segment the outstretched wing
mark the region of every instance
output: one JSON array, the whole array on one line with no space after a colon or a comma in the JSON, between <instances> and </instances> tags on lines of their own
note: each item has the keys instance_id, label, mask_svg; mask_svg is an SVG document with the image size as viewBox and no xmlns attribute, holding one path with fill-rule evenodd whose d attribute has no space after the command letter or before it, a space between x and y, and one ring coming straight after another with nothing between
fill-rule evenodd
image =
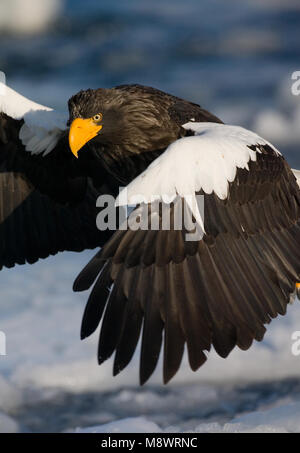
<instances>
[{"instance_id":1,"label":"outstretched wing","mask_svg":"<svg viewBox=\"0 0 300 453\"><path fill-rule=\"evenodd\" d=\"M68 250L78 251L100 245L107 239L108 235L98 231L96 227L96 199L102 188L95 189L91 181L83 174L76 160L68 150L66 127L67 116L35 103L23 97L6 86L2 84L0 99L0 267L5 266L10 267L15 264L32 263L40 258L44 258L59 251Z\"/></svg>"},{"instance_id":2,"label":"outstretched wing","mask_svg":"<svg viewBox=\"0 0 300 453\"><path fill-rule=\"evenodd\" d=\"M99 342L98 356L100 364L115 352L114 375L119 372L130 362L142 330L142 340L140 364L140 381L144 384L156 367L162 344L164 352L164 382L168 382L178 370L186 343L191 368L196 371L207 359L205 352L213 345L219 356L226 357L236 345L245 350L249 348L254 340L262 341L266 325L278 314L284 314L300 275L300 191L294 175L280 153L268 143L255 134L238 127L203 123L185 126L193 129L197 135L181 139L174 143L136 179L127 188L128 199L138 195L138 202L144 200L135 211L137 220L151 210L152 219L160 220L156 229L140 226L117 231L111 239L79 275L74 285L75 290L85 290L96 280L85 310L82 325L82 338L90 335L97 327L104 313ZM196 228L204 233L194 240L188 240L187 228L176 229L174 223L185 214L190 222L197 220ZM163 229L163 213L167 195L172 223L170 229ZM196 195L202 195L204 202L204 213L200 203L194 203ZM187 201L187 209L182 208L182 201Z\"/></svg>"}]
</instances>

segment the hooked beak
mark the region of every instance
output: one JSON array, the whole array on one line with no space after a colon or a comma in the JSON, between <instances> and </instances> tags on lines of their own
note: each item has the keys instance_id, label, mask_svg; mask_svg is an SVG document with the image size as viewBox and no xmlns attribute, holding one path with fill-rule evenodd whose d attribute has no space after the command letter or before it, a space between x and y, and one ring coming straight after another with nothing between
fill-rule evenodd
<instances>
[{"instance_id":1,"label":"hooked beak","mask_svg":"<svg viewBox=\"0 0 300 453\"><path fill-rule=\"evenodd\" d=\"M96 124L92 118L87 119L77 118L71 124L69 132L69 145L72 152L77 159L78 157L78 151L89 141L96 136L101 129L102 129L102 125Z\"/></svg>"}]
</instances>

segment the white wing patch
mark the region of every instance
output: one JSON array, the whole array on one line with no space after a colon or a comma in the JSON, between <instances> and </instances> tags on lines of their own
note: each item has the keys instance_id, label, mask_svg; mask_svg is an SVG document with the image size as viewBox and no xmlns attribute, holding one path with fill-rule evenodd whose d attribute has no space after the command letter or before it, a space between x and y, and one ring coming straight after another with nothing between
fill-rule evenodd
<instances>
[{"instance_id":1,"label":"white wing patch","mask_svg":"<svg viewBox=\"0 0 300 453\"><path fill-rule=\"evenodd\" d=\"M15 119L23 119L24 123L20 129L19 137L26 150L34 154L41 154L46 155L54 149L63 132L67 127L68 114L65 112L58 112L50 108L34 102L21 95L6 85L0 82L0 111Z\"/></svg>"},{"instance_id":2,"label":"white wing patch","mask_svg":"<svg viewBox=\"0 0 300 453\"><path fill-rule=\"evenodd\" d=\"M30 111L24 115L24 123L19 132L19 137L26 150L31 152L33 154L38 154L43 153L44 156L51 152L57 144L63 132L67 128L66 124L68 116L64 113L53 110L39 110L35 111Z\"/></svg>"},{"instance_id":3,"label":"white wing patch","mask_svg":"<svg viewBox=\"0 0 300 453\"><path fill-rule=\"evenodd\" d=\"M300 171L298 170L292 169L293 172L295 176L299 187L300 187Z\"/></svg>"},{"instance_id":4,"label":"white wing patch","mask_svg":"<svg viewBox=\"0 0 300 453\"><path fill-rule=\"evenodd\" d=\"M271 144L256 134L241 127L212 123L196 123L190 122L182 127L195 131L195 136L186 137L178 140L171 144L162 155L150 164L148 168L130 183L126 188L126 198L122 190L116 201L116 205L136 204L141 202L150 203L157 199L169 203L178 195L184 198L190 207L196 220L204 231L204 223L198 209L195 194L201 190L208 194L214 193L221 199L227 199L229 183L234 181L238 167L249 170L248 164L250 160L255 161L258 150L253 152L248 145L270 145L279 155L280 153Z\"/></svg>"}]
</instances>

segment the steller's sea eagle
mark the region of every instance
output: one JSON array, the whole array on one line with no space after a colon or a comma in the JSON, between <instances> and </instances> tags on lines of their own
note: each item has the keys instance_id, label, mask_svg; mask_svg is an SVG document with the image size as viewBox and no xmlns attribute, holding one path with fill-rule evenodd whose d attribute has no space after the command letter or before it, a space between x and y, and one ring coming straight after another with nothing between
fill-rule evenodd
<instances>
[{"instance_id":1,"label":"steller's sea eagle","mask_svg":"<svg viewBox=\"0 0 300 453\"><path fill-rule=\"evenodd\" d=\"M254 133L240 127L227 125L200 106L152 88L138 85L124 85L113 88L81 91L68 101L69 114L60 113L25 98L2 84L0 98L0 264L7 267L32 262L64 250L80 251L89 248L102 247L78 276L74 284L74 291L87 290L93 285L83 316L81 335L83 339L94 332L103 316L99 340L98 359L100 364L115 353L113 373L117 374L130 362L141 334L140 383L144 383L155 369L163 342L163 377L165 384L174 376L180 365L186 343L190 366L194 371L203 364L212 345L220 356L226 357L236 345L245 350L249 348L254 340L262 340L268 323L279 314L285 314L287 305L299 289L300 275L300 202L299 173L293 172L279 151L271 144ZM129 198L136 196L137 204L133 211L138 217L148 211L157 222L155 228L136 227L99 230L95 224L99 209L95 202L101 193L118 197L113 207L119 211ZM185 215L203 232L194 240L188 240L186 224L177 229L174 219ZM168 206L171 218L170 228L163 228L163 206ZM119 187L126 188L128 199L119 196ZM197 196L202 196L204 210L200 210Z\"/></svg>"}]
</instances>

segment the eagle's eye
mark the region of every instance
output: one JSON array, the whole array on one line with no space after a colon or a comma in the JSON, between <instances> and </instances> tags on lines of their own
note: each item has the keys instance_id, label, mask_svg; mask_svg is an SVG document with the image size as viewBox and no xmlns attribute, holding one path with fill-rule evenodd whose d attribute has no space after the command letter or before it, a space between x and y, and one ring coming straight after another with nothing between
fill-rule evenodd
<instances>
[{"instance_id":1,"label":"eagle's eye","mask_svg":"<svg viewBox=\"0 0 300 453\"><path fill-rule=\"evenodd\" d=\"M92 121L98 122L102 120L103 115L101 113L97 113L99 114L94 115L92 119L94 120Z\"/></svg>"}]
</instances>

